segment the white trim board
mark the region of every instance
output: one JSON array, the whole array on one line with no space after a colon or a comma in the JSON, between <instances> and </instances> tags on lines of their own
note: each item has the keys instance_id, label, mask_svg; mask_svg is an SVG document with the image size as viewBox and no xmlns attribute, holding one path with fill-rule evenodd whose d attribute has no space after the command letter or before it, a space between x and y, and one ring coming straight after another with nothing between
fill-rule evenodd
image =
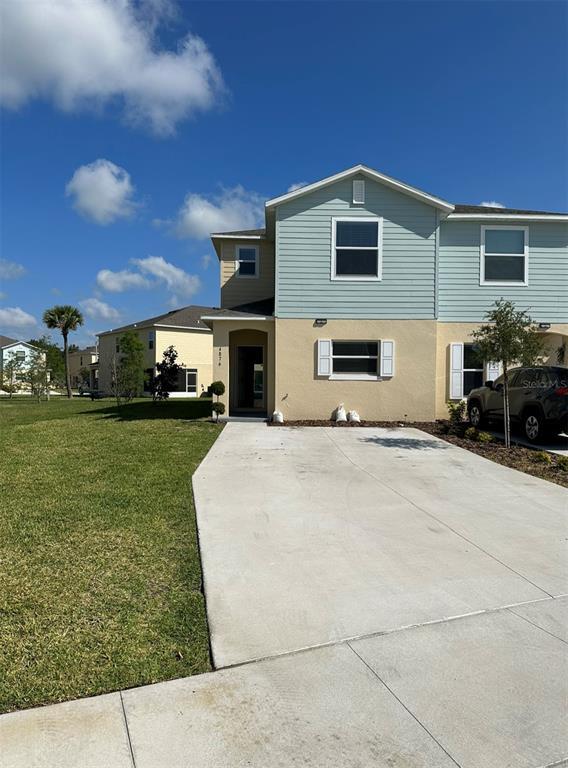
<instances>
[{"instance_id":1,"label":"white trim board","mask_svg":"<svg viewBox=\"0 0 568 768\"><path fill-rule=\"evenodd\" d=\"M360 164L343 171L283 195L268 200L265 204L265 208L268 209L285 202L296 199L324 187L359 173L400 192L449 213L454 210L454 205L446 201L431 195L407 184L385 175L364 165Z\"/></svg>"},{"instance_id":2,"label":"white trim board","mask_svg":"<svg viewBox=\"0 0 568 768\"><path fill-rule=\"evenodd\" d=\"M473 213L451 213L445 218L448 220L478 220L501 221L553 222L568 222L568 214L553 214L549 215L535 214L499 214L493 213L489 214Z\"/></svg>"}]
</instances>

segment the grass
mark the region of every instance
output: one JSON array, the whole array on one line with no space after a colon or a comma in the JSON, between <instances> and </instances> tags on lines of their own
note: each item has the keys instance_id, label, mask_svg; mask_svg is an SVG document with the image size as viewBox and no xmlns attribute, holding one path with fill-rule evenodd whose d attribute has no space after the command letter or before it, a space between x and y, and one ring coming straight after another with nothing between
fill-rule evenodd
<instances>
[{"instance_id":1,"label":"grass","mask_svg":"<svg viewBox=\"0 0 568 768\"><path fill-rule=\"evenodd\" d=\"M2 492L0 510L0 711L9 711L126 688L206 671L210 668L207 632L190 476L218 436L220 426L195 419L210 413L210 401L133 402L118 412L111 401L53 399L47 403L17 400L0 402L0 485Z\"/></svg>"}]
</instances>

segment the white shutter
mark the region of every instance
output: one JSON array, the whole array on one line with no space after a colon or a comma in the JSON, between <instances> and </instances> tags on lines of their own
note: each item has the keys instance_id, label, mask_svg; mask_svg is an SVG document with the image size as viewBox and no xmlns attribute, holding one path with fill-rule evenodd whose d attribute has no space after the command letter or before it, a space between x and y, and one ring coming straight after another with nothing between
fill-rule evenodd
<instances>
[{"instance_id":1,"label":"white shutter","mask_svg":"<svg viewBox=\"0 0 568 768\"><path fill-rule=\"evenodd\" d=\"M317 343L318 345L318 376L327 377L331 376L332 371L331 360L331 340L325 339L319 339Z\"/></svg>"},{"instance_id":2,"label":"white shutter","mask_svg":"<svg viewBox=\"0 0 568 768\"><path fill-rule=\"evenodd\" d=\"M486 380L489 380L493 381L497 379L501 373L501 362L490 362L486 364Z\"/></svg>"},{"instance_id":3,"label":"white shutter","mask_svg":"<svg viewBox=\"0 0 568 768\"><path fill-rule=\"evenodd\" d=\"M463 396L463 343L452 343L450 353L450 399L461 399Z\"/></svg>"},{"instance_id":4,"label":"white shutter","mask_svg":"<svg viewBox=\"0 0 568 768\"><path fill-rule=\"evenodd\" d=\"M395 342L392 340L381 340L380 345L380 377L390 377L394 376L394 368Z\"/></svg>"},{"instance_id":5,"label":"white shutter","mask_svg":"<svg viewBox=\"0 0 568 768\"><path fill-rule=\"evenodd\" d=\"M353 180L353 204L365 204L365 180L357 180Z\"/></svg>"}]
</instances>

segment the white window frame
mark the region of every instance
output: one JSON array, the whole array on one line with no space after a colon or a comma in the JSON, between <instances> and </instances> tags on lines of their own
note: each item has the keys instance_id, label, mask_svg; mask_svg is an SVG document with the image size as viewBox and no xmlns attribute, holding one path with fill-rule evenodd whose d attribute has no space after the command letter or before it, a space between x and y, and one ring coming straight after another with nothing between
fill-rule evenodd
<instances>
[{"instance_id":1,"label":"white window frame","mask_svg":"<svg viewBox=\"0 0 568 768\"><path fill-rule=\"evenodd\" d=\"M382 280L382 252L383 230L383 217L372 216L368 217L364 216L347 216L343 217L331 217L331 280L345 282L377 282ZM348 248L342 247L342 249L349 250L377 250L377 275L346 276L336 274L336 226L338 222L372 222L378 224L377 241L377 247L358 247Z\"/></svg>"},{"instance_id":2,"label":"white window frame","mask_svg":"<svg viewBox=\"0 0 568 768\"><path fill-rule=\"evenodd\" d=\"M480 239L480 286L490 286L499 287L503 286L518 287L527 287L529 283L529 226L514 226L496 225L482 225ZM515 256L518 258L524 257L524 277L523 281L494 281L485 279L485 255L494 257L505 256ZM523 254L496 254L485 251L485 234L487 230L523 231L524 235L524 245Z\"/></svg>"},{"instance_id":3,"label":"white window frame","mask_svg":"<svg viewBox=\"0 0 568 768\"><path fill-rule=\"evenodd\" d=\"M330 358L330 374L329 378L332 380L366 380L377 381L380 377L381 341L370 339L331 339ZM333 373L333 363L334 359L360 359L362 358L375 359L377 363L377 374L361 373ZM335 343L370 343L377 344L377 355L335 355L333 349Z\"/></svg>"},{"instance_id":4,"label":"white window frame","mask_svg":"<svg viewBox=\"0 0 568 768\"><path fill-rule=\"evenodd\" d=\"M352 203L355 205L365 205L365 200L366 192L365 181L364 179L353 179L352 184ZM356 197L356 188L362 193L361 195L362 199L357 201Z\"/></svg>"},{"instance_id":5,"label":"white window frame","mask_svg":"<svg viewBox=\"0 0 568 768\"><path fill-rule=\"evenodd\" d=\"M235 246L235 275L241 279L257 279L259 276L259 249L258 245L246 244L248 245L239 244ZM255 269L254 274L250 275L240 274L240 263L241 261L239 255L241 249L252 250L255 252Z\"/></svg>"},{"instance_id":6,"label":"white window frame","mask_svg":"<svg viewBox=\"0 0 568 768\"><path fill-rule=\"evenodd\" d=\"M198 369L192 368L185 368L185 390L186 394L193 394L197 396L198 390ZM195 374L195 392L191 392L188 388L188 374Z\"/></svg>"}]
</instances>

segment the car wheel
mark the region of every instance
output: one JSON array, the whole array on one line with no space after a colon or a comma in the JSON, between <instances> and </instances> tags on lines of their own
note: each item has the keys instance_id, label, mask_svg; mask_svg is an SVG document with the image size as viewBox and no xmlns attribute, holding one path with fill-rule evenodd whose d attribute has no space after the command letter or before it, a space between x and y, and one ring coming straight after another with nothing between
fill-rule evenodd
<instances>
[{"instance_id":1,"label":"car wheel","mask_svg":"<svg viewBox=\"0 0 568 768\"><path fill-rule=\"evenodd\" d=\"M523 426L524 437L532 443L538 443L544 436L544 421L538 412L530 412L524 415Z\"/></svg>"},{"instance_id":2,"label":"car wheel","mask_svg":"<svg viewBox=\"0 0 568 768\"><path fill-rule=\"evenodd\" d=\"M473 427L478 428L483 425L484 420L481 408L478 403L474 402L475 403L470 404L468 411L469 422Z\"/></svg>"}]
</instances>

